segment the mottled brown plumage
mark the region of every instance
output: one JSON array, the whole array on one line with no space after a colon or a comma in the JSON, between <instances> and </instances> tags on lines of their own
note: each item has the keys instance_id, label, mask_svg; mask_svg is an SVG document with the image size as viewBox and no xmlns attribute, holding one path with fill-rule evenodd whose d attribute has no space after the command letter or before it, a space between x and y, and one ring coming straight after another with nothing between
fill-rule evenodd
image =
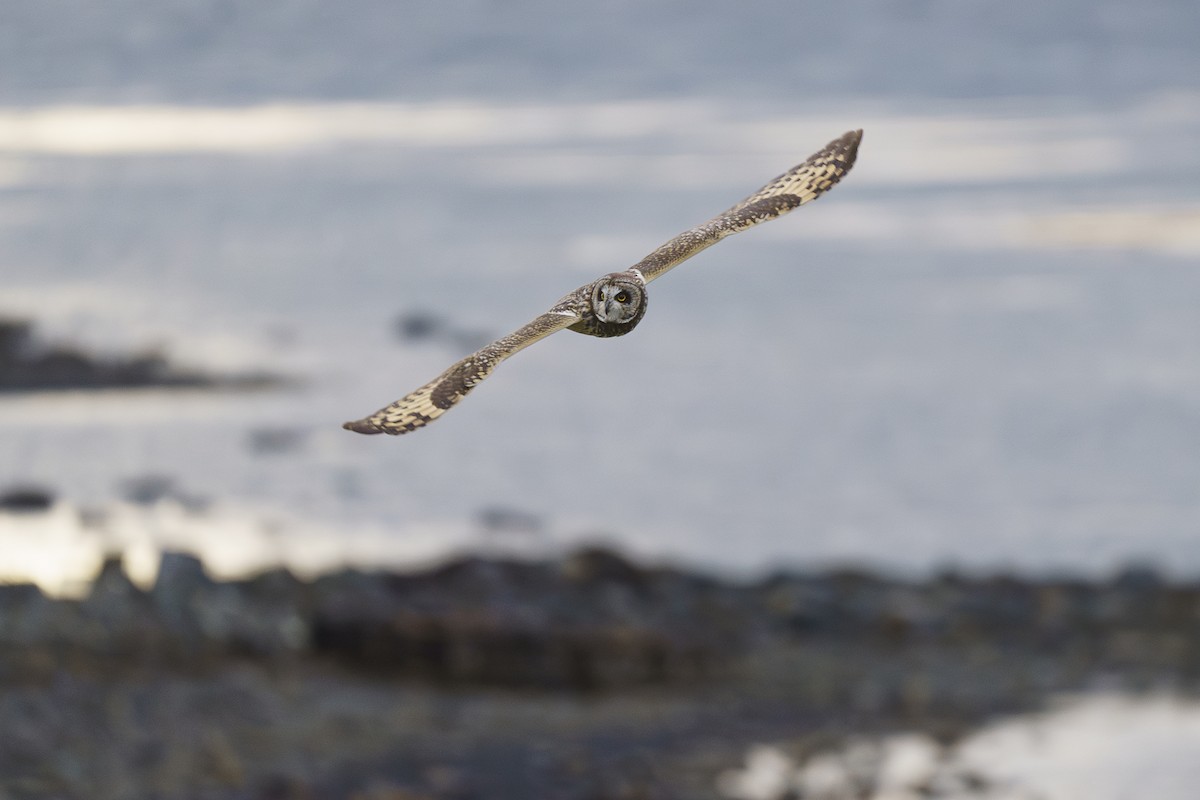
<instances>
[{"instance_id":1,"label":"mottled brown plumage","mask_svg":"<svg viewBox=\"0 0 1200 800\"><path fill-rule=\"evenodd\" d=\"M673 238L635 265L649 283L684 261L729 235L782 215L818 197L837 183L854 165L862 135L862 129L845 133L802 163L774 179L759 190L710 220Z\"/></svg>"},{"instance_id":2,"label":"mottled brown plumage","mask_svg":"<svg viewBox=\"0 0 1200 800\"><path fill-rule=\"evenodd\" d=\"M701 225L677 235L627 271L609 274L568 294L551 309L528 324L456 363L434 380L366 418L345 423L343 428L360 433L398 435L420 428L442 415L496 368L500 362L542 338L563 329L601 337L621 336L631 331L646 313L646 285L697 253L732 234L780 216L816 198L836 184L853 167L862 133L861 129L844 134L806 160L729 209Z\"/></svg>"}]
</instances>

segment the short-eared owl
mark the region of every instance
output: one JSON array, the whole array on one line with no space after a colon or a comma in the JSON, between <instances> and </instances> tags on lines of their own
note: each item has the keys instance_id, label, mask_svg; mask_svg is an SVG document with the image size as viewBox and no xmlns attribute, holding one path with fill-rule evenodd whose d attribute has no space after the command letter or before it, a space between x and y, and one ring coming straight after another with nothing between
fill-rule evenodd
<instances>
[{"instance_id":1,"label":"short-eared owl","mask_svg":"<svg viewBox=\"0 0 1200 800\"><path fill-rule=\"evenodd\" d=\"M442 415L492 372L500 362L550 334L566 329L598 337L621 336L633 330L646 313L646 285L682 262L729 235L780 216L816 198L835 185L853 167L863 132L859 130L846 133L806 160L718 216L671 239L635 265L622 272L611 273L566 295L551 309L523 327L459 361L434 380L364 419L345 423L343 428L360 433L398 435L421 428Z\"/></svg>"}]
</instances>

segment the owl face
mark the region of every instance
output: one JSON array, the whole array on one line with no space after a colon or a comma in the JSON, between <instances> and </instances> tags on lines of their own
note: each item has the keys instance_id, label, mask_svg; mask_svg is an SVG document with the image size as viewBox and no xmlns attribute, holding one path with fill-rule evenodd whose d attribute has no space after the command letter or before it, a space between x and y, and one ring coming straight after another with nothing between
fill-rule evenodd
<instances>
[{"instance_id":1,"label":"owl face","mask_svg":"<svg viewBox=\"0 0 1200 800\"><path fill-rule=\"evenodd\" d=\"M593 286L590 300L593 313L600 322L612 324L626 324L639 318L644 311L645 301L644 286L628 274L614 273L596 282Z\"/></svg>"}]
</instances>

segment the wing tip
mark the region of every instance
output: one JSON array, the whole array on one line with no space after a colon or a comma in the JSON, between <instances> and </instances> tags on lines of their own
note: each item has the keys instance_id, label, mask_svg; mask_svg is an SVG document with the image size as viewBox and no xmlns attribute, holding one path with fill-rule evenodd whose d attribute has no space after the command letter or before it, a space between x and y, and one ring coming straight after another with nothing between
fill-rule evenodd
<instances>
[{"instance_id":1,"label":"wing tip","mask_svg":"<svg viewBox=\"0 0 1200 800\"><path fill-rule=\"evenodd\" d=\"M349 431L361 434L370 435L383 433L384 429L366 419L360 419L362 420L350 421L343 423L342 428Z\"/></svg>"},{"instance_id":2,"label":"wing tip","mask_svg":"<svg viewBox=\"0 0 1200 800\"><path fill-rule=\"evenodd\" d=\"M847 169L853 166L856 160L858 149L861 143L864 130L860 128L848 131L832 143L831 143L836 150L843 154L847 165Z\"/></svg>"}]
</instances>

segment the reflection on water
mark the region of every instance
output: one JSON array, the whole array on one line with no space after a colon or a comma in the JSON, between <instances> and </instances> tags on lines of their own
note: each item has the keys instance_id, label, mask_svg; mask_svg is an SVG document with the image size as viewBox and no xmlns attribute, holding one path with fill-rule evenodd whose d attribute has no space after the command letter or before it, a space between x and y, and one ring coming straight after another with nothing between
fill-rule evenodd
<instances>
[{"instance_id":1,"label":"reflection on water","mask_svg":"<svg viewBox=\"0 0 1200 800\"><path fill-rule=\"evenodd\" d=\"M899 734L877 739L859 738L840 748L811 755L800 762L778 747L759 745L749 751L744 767L724 773L717 784L724 796L740 800L779 800L796 796L826 800L898 800L915 797L973 800L1115 800L1132 797L1152 797L1156 800L1188 800L1194 796L1200 769L1194 756L1200 748L1200 703L1167 695L1135 696L1101 694L1062 699L1052 711L999 720L947 746L922 733Z\"/></svg>"},{"instance_id":2,"label":"reflection on water","mask_svg":"<svg viewBox=\"0 0 1200 800\"><path fill-rule=\"evenodd\" d=\"M209 574L219 580L240 579L281 566L304 579L344 568L383 569L414 568L439 561L451 554L473 550L511 553L548 552L549 541L543 537L487 536L487 519L476 525L469 519L456 526L424 524L410 531L369 526L333 528L278 511L271 513L169 496L150 503L113 502L99 509L80 509L62 500L38 511L0 511L0 583L33 583L51 597L77 597L87 592L106 558L118 557L134 583L146 589L155 583L163 551L195 553Z\"/></svg>"},{"instance_id":3,"label":"reflection on water","mask_svg":"<svg viewBox=\"0 0 1200 800\"><path fill-rule=\"evenodd\" d=\"M1031 232L1033 240L1053 246L1067 247L1078 246L1102 249L1108 248L1159 251L1184 256L1200 256L1200 210L1193 208L1169 208L1157 210L1098 210L1094 212L1075 212L1052 215L1032 223Z\"/></svg>"}]
</instances>

